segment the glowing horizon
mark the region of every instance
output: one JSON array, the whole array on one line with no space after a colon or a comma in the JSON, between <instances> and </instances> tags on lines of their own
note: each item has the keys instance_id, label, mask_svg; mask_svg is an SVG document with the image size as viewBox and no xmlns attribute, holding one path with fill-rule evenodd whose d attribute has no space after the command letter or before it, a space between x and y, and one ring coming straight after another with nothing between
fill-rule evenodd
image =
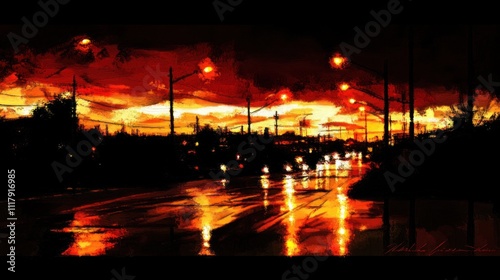
<instances>
[{"instance_id":1,"label":"glowing horizon","mask_svg":"<svg viewBox=\"0 0 500 280\"><path fill-rule=\"evenodd\" d=\"M344 139L364 133L364 119L358 110L359 104L351 100L361 101L379 108L383 106L382 101L345 86L339 89L332 89L319 82L310 82L302 88L293 89L284 85L276 85L274 80L268 81L272 86L263 86L255 76L264 69L253 61L238 62L234 49L229 48L219 59L210 59L213 47L205 42L188 46L178 46L170 50L133 49L127 54L115 44L101 44L92 38L80 37L74 43L64 47L76 50L72 57L62 59L61 46L54 46L54 50L39 54L23 53L18 57L28 57L34 64L42 67L17 66L0 80L0 115L8 119L30 116L32 110L37 106L52 99L55 92L71 96L73 76L77 83L77 113L83 127L90 128L100 124L103 130L106 124L111 133L120 130L124 124L127 131L139 129L140 133L166 135L170 132L170 116L168 66L173 67L173 79L189 75L174 83L174 117L176 134L190 134L198 116L201 126L208 124L215 128L220 127L235 132L247 129L247 97L250 101L251 130L262 134L266 127L274 135L275 127L275 114L279 114L278 133L292 132L306 136L330 136ZM457 106L459 94L440 85L426 88L415 88L415 123L419 126L416 131L443 128L450 125L451 106ZM383 129L382 114L369 106L362 105L366 108L368 134L370 138L382 137ZM482 92L478 92L475 102L476 109L487 118L500 110L497 100ZM403 118L401 104L390 102L391 132L396 133L403 131L403 120L408 120L408 107ZM242 64L253 66L256 72L242 76L240 69ZM94 55L93 61L82 63L82 56L91 50ZM347 61L332 57L330 64L339 65ZM378 93L382 87L381 83L373 83L371 90ZM397 96L398 92L394 85L389 85L390 96ZM187 73L199 73L192 76Z\"/></svg>"}]
</instances>

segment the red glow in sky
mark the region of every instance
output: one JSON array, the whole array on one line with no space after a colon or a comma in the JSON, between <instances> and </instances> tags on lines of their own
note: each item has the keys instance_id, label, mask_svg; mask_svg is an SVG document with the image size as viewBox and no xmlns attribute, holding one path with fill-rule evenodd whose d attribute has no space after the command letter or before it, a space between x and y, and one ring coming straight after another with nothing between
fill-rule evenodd
<instances>
[{"instance_id":1,"label":"red glow in sky","mask_svg":"<svg viewBox=\"0 0 500 280\"><path fill-rule=\"evenodd\" d=\"M383 93L382 82L368 75L359 76L359 72L332 68L346 63L344 58L334 55L327 59L320 52L318 43L309 39L296 39L282 42L288 46L298 45L297 52L292 53L291 49L278 49L272 45L273 39L268 38L267 50L255 42L236 45L230 41L224 44L197 42L171 45L167 47L128 47L115 40L96 39L86 35L78 35L67 41L34 51L29 50L16 54L13 65L4 64L6 70L0 78L0 113L7 118L28 116L35 105L51 99L53 94L71 91L71 83L74 75L77 82L77 110L82 124L89 127L100 124L101 128L107 124L111 133L125 125L128 129L137 129L145 133L166 135L169 131L168 70L172 66L174 79L192 73L198 69L198 74L181 79L174 84L174 106L175 128L178 133L191 133L193 124L198 115L202 124L225 127L237 133L247 122L246 98L250 97L252 129L261 132L267 127L274 127L274 114L280 114L280 132L293 131L299 133L299 124L305 114L311 127L307 130L309 135L328 134L328 128L321 124L336 122L364 126L357 104L349 102L350 98L382 108L383 102L354 89L342 83L344 77L354 76L354 83L360 83L376 93ZM458 91L443 84L429 86L418 86L415 91L416 122L420 122L429 129L446 126L451 106L458 103ZM394 131L402 128L401 122L408 119L407 105L403 115L401 102L390 102ZM498 111L495 100L480 92L476 100L477 109L491 112ZM368 116L368 126L372 137L382 132L382 122L373 114ZM390 97L400 98L402 94L400 85L390 84ZM377 114L376 109L365 106L367 111Z\"/></svg>"}]
</instances>

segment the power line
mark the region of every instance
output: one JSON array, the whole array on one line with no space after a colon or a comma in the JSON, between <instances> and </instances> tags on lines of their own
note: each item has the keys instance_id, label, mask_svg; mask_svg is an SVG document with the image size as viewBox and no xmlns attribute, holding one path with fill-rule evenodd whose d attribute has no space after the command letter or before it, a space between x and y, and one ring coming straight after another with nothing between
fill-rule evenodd
<instances>
[{"instance_id":1,"label":"power line","mask_svg":"<svg viewBox=\"0 0 500 280\"><path fill-rule=\"evenodd\" d=\"M99 101L94 101L82 98L83 97L80 97L78 98L88 102L93 103L106 107L119 110L121 109L125 109L127 108L123 108L115 107L111 105L105 103L97 102Z\"/></svg>"},{"instance_id":2,"label":"power line","mask_svg":"<svg viewBox=\"0 0 500 280\"><path fill-rule=\"evenodd\" d=\"M268 117L267 119L263 119L258 121L252 121L252 125L253 124L259 123L271 120ZM240 127L244 125L246 125L246 122L245 124L237 125L231 127L230 129L235 129Z\"/></svg>"},{"instance_id":3,"label":"power line","mask_svg":"<svg viewBox=\"0 0 500 280\"><path fill-rule=\"evenodd\" d=\"M78 106L84 107L88 108L102 111L111 112L111 110L102 108L94 107L83 104L78 104Z\"/></svg>"},{"instance_id":4,"label":"power line","mask_svg":"<svg viewBox=\"0 0 500 280\"><path fill-rule=\"evenodd\" d=\"M208 92L216 96L217 97L221 96L224 97L233 99L237 99L241 101L244 101L244 98L237 96L232 96L224 94L219 93L215 93L211 91L206 91L204 92ZM194 91L200 90L199 88L189 85L186 84L182 86L185 87L186 87L196 90ZM186 95L188 95L187 93Z\"/></svg>"},{"instance_id":5,"label":"power line","mask_svg":"<svg viewBox=\"0 0 500 280\"><path fill-rule=\"evenodd\" d=\"M0 106L5 107L35 107L38 105L24 105L26 104L20 105L4 104L0 104Z\"/></svg>"},{"instance_id":6,"label":"power line","mask_svg":"<svg viewBox=\"0 0 500 280\"><path fill-rule=\"evenodd\" d=\"M81 119L90 121L102 123L116 125L129 127L136 128L142 128L159 129L163 129L166 127L164 126L148 126L134 125L130 125L123 123L114 122L101 120L98 120L86 117L82 117Z\"/></svg>"},{"instance_id":7,"label":"power line","mask_svg":"<svg viewBox=\"0 0 500 280\"><path fill-rule=\"evenodd\" d=\"M22 96L20 95L10 94L2 92L0 92L0 95L11 96L11 97L26 98L46 98L46 96L27 95L22 95Z\"/></svg>"},{"instance_id":8,"label":"power line","mask_svg":"<svg viewBox=\"0 0 500 280\"><path fill-rule=\"evenodd\" d=\"M239 105L225 103L225 102L214 101L209 99L198 96L187 94L182 94L177 97L189 97L193 98L198 99L209 102L210 103L226 105L231 106L237 106Z\"/></svg>"}]
</instances>

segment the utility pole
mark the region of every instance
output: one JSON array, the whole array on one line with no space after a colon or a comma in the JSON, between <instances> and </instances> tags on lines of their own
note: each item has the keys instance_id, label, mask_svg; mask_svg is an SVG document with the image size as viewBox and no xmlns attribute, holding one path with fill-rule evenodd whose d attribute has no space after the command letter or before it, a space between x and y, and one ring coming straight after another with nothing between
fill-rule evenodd
<instances>
[{"instance_id":1,"label":"utility pole","mask_svg":"<svg viewBox=\"0 0 500 280\"><path fill-rule=\"evenodd\" d=\"M72 87L71 106L71 126L70 130L71 136L71 141L74 141L76 137L76 133L78 129L77 105L76 98L76 89L77 87L76 78L74 74L73 79Z\"/></svg>"},{"instance_id":2,"label":"utility pole","mask_svg":"<svg viewBox=\"0 0 500 280\"><path fill-rule=\"evenodd\" d=\"M414 140L414 81L414 41L413 26L410 25L409 30L409 81L408 83L409 87L409 111L410 117L409 138L411 144ZM408 214L409 218L409 234L408 238L409 244L408 243L409 248L416 245L416 207L415 190L410 191L409 212Z\"/></svg>"},{"instance_id":3,"label":"utility pole","mask_svg":"<svg viewBox=\"0 0 500 280\"><path fill-rule=\"evenodd\" d=\"M475 84L475 80L473 56L473 37L472 28L470 25L468 28L468 37L467 66L467 85L468 89L467 94L468 97L467 102L467 111L466 128L468 129L468 133L472 133L473 123L473 112ZM475 214L475 195L473 192L472 195L469 195L468 204L468 215L467 228L467 244L471 249L470 254L474 256L475 238L475 222L474 218ZM473 187L469 185L470 190L473 191Z\"/></svg>"},{"instance_id":4,"label":"utility pole","mask_svg":"<svg viewBox=\"0 0 500 280\"><path fill-rule=\"evenodd\" d=\"M406 92L403 90L401 94L402 94L401 99L402 97L402 110L403 128L403 138L407 137L406 136L406 110L405 106L406 100Z\"/></svg>"},{"instance_id":5,"label":"utility pole","mask_svg":"<svg viewBox=\"0 0 500 280\"><path fill-rule=\"evenodd\" d=\"M388 88L389 84L388 77L388 61L389 60L385 59L383 68L384 90L384 127L383 144L383 148L384 152L387 152L389 140L389 104L389 97ZM390 240L390 225L389 202L389 197L387 193L384 194L383 227L383 239L384 251L388 248ZM383 161L384 165L388 163L388 155L385 155Z\"/></svg>"},{"instance_id":6,"label":"utility pole","mask_svg":"<svg viewBox=\"0 0 500 280\"><path fill-rule=\"evenodd\" d=\"M199 118L200 117L196 116L195 131L196 135L198 135L200 130L199 122Z\"/></svg>"},{"instance_id":7,"label":"utility pole","mask_svg":"<svg viewBox=\"0 0 500 280\"><path fill-rule=\"evenodd\" d=\"M389 116L389 135L392 135L392 125L393 121L392 120L392 116Z\"/></svg>"},{"instance_id":8,"label":"utility pole","mask_svg":"<svg viewBox=\"0 0 500 280\"><path fill-rule=\"evenodd\" d=\"M473 113L474 99L475 85L474 81L476 76L474 72L473 47L473 33L472 28L470 25L468 28L468 44L467 51L468 49L467 56L468 56L467 61L467 76L468 84L467 97L468 95L467 104L467 118L466 122L469 128L473 127L473 119L474 111Z\"/></svg>"},{"instance_id":9,"label":"utility pole","mask_svg":"<svg viewBox=\"0 0 500 280\"><path fill-rule=\"evenodd\" d=\"M409 80L408 84L409 88L409 118L410 116L409 125L409 140L412 141L414 140L414 50L413 52L414 45L414 41L413 26L410 26L409 29Z\"/></svg>"},{"instance_id":10,"label":"utility pole","mask_svg":"<svg viewBox=\"0 0 500 280\"><path fill-rule=\"evenodd\" d=\"M367 122L367 117L366 108L363 112L364 114L365 130L365 154L368 150L368 139Z\"/></svg>"},{"instance_id":11,"label":"utility pole","mask_svg":"<svg viewBox=\"0 0 500 280\"><path fill-rule=\"evenodd\" d=\"M248 135L252 134L251 133L251 120L250 103L251 99L250 96L248 96L246 97L247 105L247 114L248 130Z\"/></svg>"},{"instance_id":12,"label":"utility pole","mask_svg":"<svg viewBox=\"0 0 500 280\"><path fill-rule=\"evenodd\" d=\"M174 105L174 101L173 84L173 70L171 66L169 69L169 91L170 111L170 134L173 140L175 134L174 123L174 108L173 110Z\"/></svg>"},{"instance_id":13,"label":"utility pole","mask_svg":"<svg viewBox=\"0 0 500 280\"><path fill-rule=\"evenodd\" d=\"M76 82L76 78L74 74L73 78L72 89L72 118L75 118L76 120L76 105L77 107L76 98L76 89L77 85Z\"/></svg>"},{"instance_id":14,"label":"utility pole","mask_svg":"<svg viewBox=\"0 0 500 280\"><path fill-rule=\"evenodd\" d=\"M385 58L383 70L384 84L384 134L383 138L384 142L384 146L386 149L389 145L389 92L388 87L389 89L388 72L388 60L386 59Z\"/></svg>"},{"instance_id":15,"label":"utility pole","mask_svg":"<svg viewBox=\"0 0 500 280\"><path fill-rule=\"evenodd\" d=\"M274 116L275 122L275 136L278 136L278 121L279 117L277 111L276 111Z\"/></svg>"}]
</instances>

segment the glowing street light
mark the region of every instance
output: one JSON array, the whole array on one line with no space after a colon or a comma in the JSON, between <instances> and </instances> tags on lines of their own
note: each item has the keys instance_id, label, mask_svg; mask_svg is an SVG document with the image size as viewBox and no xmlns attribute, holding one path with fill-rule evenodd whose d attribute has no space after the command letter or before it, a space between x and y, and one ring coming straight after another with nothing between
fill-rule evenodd
<instances>
[{"instance_id":1,"label":"glowing street light","mask_svg":"<svg viewBox=\"0 0 500 280\"><path fill-rule=\"evenodd\" d=\"M203 71L205 73L209 73L213 71L213 67L209 66L208 66L204 68Z\"/></svg>"},{"instance_id":2,"label":"glowing street light","mask_svg":"<svg viewBox=\"0 0 500 280\"><path fill-rule=\"evenodd\" d=\"M87 38L82 39L79 43L79 44L84 46L90 44L91 42L91 40Z\"/></svg>"},{"instance_id":3,"label":"glowing street light","mask_svg":"<svg viewBox=\"0 0 500 280\"><path fill-rule=\"evenodd\" d=\"M385 100L376 93L375 92L368 89L359 87L355 85L352 85L344 82L339 85L339 89L342 91L346 91L350 89L359 91L371 96L372 97L373 97L380 100ZM401 102L401 100L396 98L388 98L389 101L400 102Z\"/></svg>"},{"instance_id":4,"label":"glowing street light","mask_svg":"<svg viewBox=\"0 0 500 280\"><path fill-rule=\"evenodd\" d=\"M383 77L384 83L384 93L383 97L384 105L384 138L383 136L384 143L384 147L387 147L389 142L389 95L388 90L389 86L388 79L388 61L386 58L384 61L383 68L383 72L381 73L368 67L355 63L347 58L343 57L338 54L336 54L330 59L330 63L333 68L342 69L349 65L353 65L379 76ZM377 94L375 94L369 91L358 89L359 90L366 93L371 95L380 99ZM343 86L341 85L340 89L344 91L350 87Z\"/></svg>"},{"instance_id":5,"label":"glowing street light","mask_svg":"<svg viewBox=\"0 0 500 280\"><path fill-rule=\"evenodd\" d=\"M346 83L342 83L339 87L341 91L347 91L350 87L350 85Z\"/></svg>"},{"instance_id":6,"label":"glowing street light","mask_svg":"<svg viewBox=\"0 0 500 280\"><path fill-rule=\"evenodd\" d=\"M347 63L347 59L346 58L339 55L340 54L335 54L330 60L330 62L331 66L335 68L340 68L338 69L345 67L346 63Z\"/></svg>"},{"instance_id":7,"label":"glowing street light","mask_svg":"<svg viewBox=\"0 0 500 280\"><path fill-rule=\"evenodd\" d=\"M255 113L281 100L281 101L285 102L290 97L285 93L281 94L278 99L274 93L266 97L266 103L262 106L254 111L250 111L251 100L251 96L249 95L246 96L247 108L247 125L248 135L252 134L251 133L251 114ZM270 101L269 100L270 96L275 96L275 98ZM275 118L277 121L277 112ZM277 124L276 126L276 132L277 130Z\"/></svg>"},{"instance_id":8,"label":"glowing street light","mask_svg":"<svg viewBox=\"0 0 500 280\"><path fill-rule=\"evenodd\" d=\"M75 50L85 53L89 51L92 46L93 42L90 38L83 36L82 36L74 39L74 46Z\"/></svg>"},{"instance_id":9,"label":"glowing street light","mask_svg":"<svg viewBox=\"0 0 500 280\"><path fill-rule=\"evenodd\" d=\"M215 71L215 70L214 66L210 65L204 66L206 67L201 67L202 65L200 64L200 68L195 70L192 72L181 76L175 79L174 79L173 75L173 71L172 67L170 67L169 72L169 82L170 88L169 92L170 110L170 122L171 134L172 138L175 134L174 123L174 92L173 87L174 83L196 74L201 74L202 76L203 77ZM203 64L211 63L209 59L208 59L202 63L205 63Z\"/></svg>"},{"instance_id":10,"label":"glowing street light","mask_svg":"<svg viewBox=\"0 0 500 280\"><path fill-rule=\"evenodd\" d=\"M383 110L371 103L364 101L360 101L353 98L350 98L349 101L350 104L360 104L366 106L367 106L373 109L377 112L382 112Z\"/></svg>"}]
</instances>

